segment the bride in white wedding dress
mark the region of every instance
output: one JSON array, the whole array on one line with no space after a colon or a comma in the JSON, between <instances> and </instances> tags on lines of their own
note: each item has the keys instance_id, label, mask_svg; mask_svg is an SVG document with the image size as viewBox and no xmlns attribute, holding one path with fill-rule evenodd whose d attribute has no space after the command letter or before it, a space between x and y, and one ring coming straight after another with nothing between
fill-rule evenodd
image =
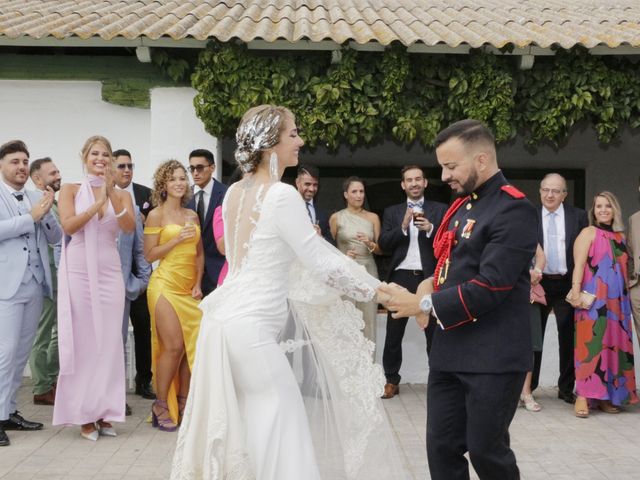
<instances>
[{"instance_id":1,"label":"bride in white wedding dress","mask_svg":"<svg viewBox=\"0 0 640 480\"><path fill-rule=\"evenodd\" d=\"M199 305L203 312L189 396L173 462L171 479L278 480L402 479L406 477L380 400L385 380L381 368L371 362L373 344L364 338L362 316L351 304L340 299L345 294L359 301L372 301L379 282L323 240L313 228L302 199L294 188L278 181L286 167L297 165L299 149L305 144L298 134L293 114L287 108L265 105L250 109L242 119L236 135L236 159L246 175L229 189L223 207L229 273L224 283Z\"/></svg>"}]
</instances>

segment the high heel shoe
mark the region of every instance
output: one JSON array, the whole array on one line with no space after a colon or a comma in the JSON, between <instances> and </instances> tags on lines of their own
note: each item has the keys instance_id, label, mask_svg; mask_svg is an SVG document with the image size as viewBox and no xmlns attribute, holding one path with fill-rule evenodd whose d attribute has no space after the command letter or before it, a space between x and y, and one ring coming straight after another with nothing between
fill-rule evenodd
<instances>
[{"instance_id":1,"label":"high heel shoe","mask_svg":"<svg viewBox=\"0 0 640 480\"><path fill-rule=\"evenodd\" d=\"M598 402L598 408L605 413L616 414L621 412L620 408L612 404L611 401L607 400L603 400Z\"/></svg>"},{"instance_id":2,"label":"high heel shoe","mask_svg":"<svg viewBox=\"0 0 640 480\"><path fill-rule=\"evenodd\" d=\"M102 420L100 420L96 423L98 423L98 431L99 435L106 436L115 437L118 435L117 434L115 430L111 424Z\"/></svg>"},{"instance_id":3,"label":"high heel shoe","mask_svg":"<svg viewBox=\"0 0 640 480\"><path fill-rule=\"evenodd\" d=\"M581 418L588 418L589 414L589 409L586 397L584 397L577 396L574 406L574 412L576 417Z\"/></svg>"},{"instance_id":4,"label":"high heel shoe","mask_svg":"<svg viewBox=\"0 0 640 480\"><path fill-rule=\"evenodd\" d=\"M166 401L156 399L152 405L151 414L152 412L152 426L162 431L173 432L177 429L177 425L173 422L169 415L169 410ZM158 409L160 413L156 413L156 409Z\"/></svg>"},{"instance_id":5,"label":"high heel shoe","mask_svg":"<svg viewBox=\"0 0 640 480\"><path fill-rule=\"evenodd\" d=\"M520 404L527 410L533 412L539 412L542 408L540 404L536 402L532 394L520 395Z\"/></svg>"},{"instance_id":6,"label":"high heel shoe","mask_svg":"<svg viewBox=\"0 0 640 480\"><path fill-rule=\"evenodd\" d=\"M179 419L179 423L181 423L184 414L185 408L186 407L187 397L178 395L177 398L178 403Z\"/></svg>"},{"instance_id":7,"label":"high heel shoe","mask_svg":"<svg viewBox=\"0 0 640 480\"><path fill-rule=\"evenodd\" d=\"M98 430L95 425L96 424L88 424L81 426L81 428L80 435L84 438L91 441L96 442L98 439L99 434ZM82 428L83 426L93 425L93 430L85 432Z\"/></svg>"}]
</instances>

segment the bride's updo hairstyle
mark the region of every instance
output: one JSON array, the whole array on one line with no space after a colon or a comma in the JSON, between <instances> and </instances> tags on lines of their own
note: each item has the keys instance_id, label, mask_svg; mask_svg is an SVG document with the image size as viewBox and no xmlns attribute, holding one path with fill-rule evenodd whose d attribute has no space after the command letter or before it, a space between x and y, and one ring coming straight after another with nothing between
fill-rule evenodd
<instances>
[{"instance_id":1,"label":"bride's updo hairstyle","mask_svg":"<svg viewBox=\"0 0 640 480\"><path fill-rule=\"evenodd\" d=\"M277 144L287 116L294 118L293 113L285 107L272 105L261 105L250 109L243 115L236 133L236 139L237 147L235 153L235 158L239 166L244 173L254 173L261 161L262 151L271 148Z\"/></svg>"}]
</instances>

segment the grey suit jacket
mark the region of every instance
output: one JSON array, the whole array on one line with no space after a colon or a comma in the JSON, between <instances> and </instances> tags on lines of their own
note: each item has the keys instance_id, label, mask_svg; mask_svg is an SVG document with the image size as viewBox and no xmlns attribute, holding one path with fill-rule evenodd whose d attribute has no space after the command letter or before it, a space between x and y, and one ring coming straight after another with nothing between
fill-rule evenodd
<instances>
[{"instance_id":1,"label":"grey suit jacket","mask_svg":"<svg viewBox=\"0 0 640 480\"><path fill-rule=\"evenodd\" d=\"M120 231L118 238L118 248L125 287L126 299L131 301L136 299L144 292L147 287L152 270L150 264L144 259L143 244L143 221L139 210L136 206L136 227L133 232L127 233Z\"/></svg>"},{"instance_id":2,"label":"grey suit jacket","mask_svg":"<svg viewBox=\"0 0 640 480\"><path fill-rule=\"evenodd\" d=\"M629 217L627 238L628 258L628 272L629 287L632 287L639 283L640 277L640 210Z\"/></svg>"},{"instance_id":3,"label":"grey suit jacket","mask_svg":"<svg viewBox=\"0 0 640 480\"><path fill-rule=\"evenodd\" d=\"M3 284L0 290L0 300L8 300L15 295L22 281L28 261L27 241L23 236L27 234L35 235L39 253L45 276L45 290L48 297L53 298L52 278L48 250L48 245L60 242L62 237L62 228L50 210L37 224L38 228L30 215L20 215L15 201L4 186L0 185L0 271L3 275ZM40 200L42 193L29 190L24 190L32 206Z\"/></svg>"}]
</instances>

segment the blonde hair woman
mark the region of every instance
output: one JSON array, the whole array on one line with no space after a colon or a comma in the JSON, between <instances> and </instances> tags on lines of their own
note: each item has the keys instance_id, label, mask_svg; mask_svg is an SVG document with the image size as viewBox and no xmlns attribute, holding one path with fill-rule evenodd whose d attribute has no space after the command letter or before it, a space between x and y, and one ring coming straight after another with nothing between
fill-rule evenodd
<instances>
[{"instance_id":1,"label":"blonde hair woman","mask_svg":"<svg viewBox=\"0 0 640 480\"><path fill-rule=\"evenodd\" d=\"M125 293L116 240L120 230L131 232L135 227L135 214L130 194L114 188L112 149L108 140L100 136L93 136L86 141L82 150L82 160L86 175L81 184L66 184L61 187L59 199L59 215L62 228L70 240L63 245L58 274L58 333L60 368L53 414L53 425L70 424L81 425L81 436L95 442L100 435L116 436L111 421L123 422L125 418L125 381L123 345L121 332Z\"/></svg>"},{"instance_id":2,"label":"blonde hair woman","mask_svg":"<svg viewBox=\"0 0 640 480\"><path fill-rule=\"evenodd\" d=\"M612 192L604 191L597 194L589 211L590 226L582 230L574 244L574 256L575 266L572 278L572 287L567 299L575 308L575 342L574 359L576 378L576 392L575 415L585 419L589 414L589 403L607 413L619 413L621 405L638 402L635 384L634 359L630 306L627 287L627 252L620 206Z\"/></svg>"}]
</instances>

